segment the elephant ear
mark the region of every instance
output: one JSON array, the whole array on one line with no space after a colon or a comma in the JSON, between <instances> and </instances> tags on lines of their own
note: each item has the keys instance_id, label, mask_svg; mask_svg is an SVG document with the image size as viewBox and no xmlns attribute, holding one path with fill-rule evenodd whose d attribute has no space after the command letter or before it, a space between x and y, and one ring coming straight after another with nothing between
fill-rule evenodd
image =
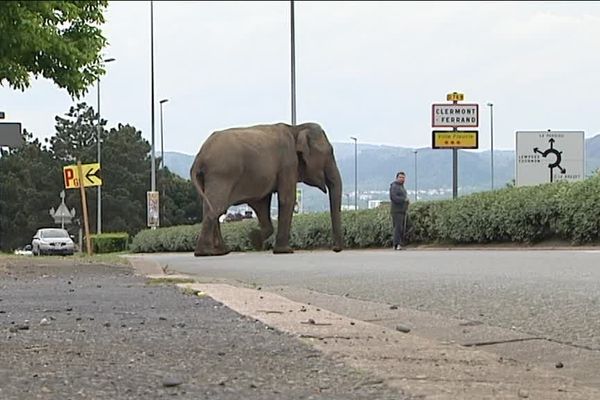
<instances>
[{"instance_id":1,"label":"elephant ear","mask_svg":"<svg viewBox=\"0 0 600 400\"><path fill-rule=\"evenodd\" d=\"M308 140L309 130L307 129L302 129L298 134L296 141L296 151L304 162L307 164L310 151Z\"/></svg>"}]
</instances>

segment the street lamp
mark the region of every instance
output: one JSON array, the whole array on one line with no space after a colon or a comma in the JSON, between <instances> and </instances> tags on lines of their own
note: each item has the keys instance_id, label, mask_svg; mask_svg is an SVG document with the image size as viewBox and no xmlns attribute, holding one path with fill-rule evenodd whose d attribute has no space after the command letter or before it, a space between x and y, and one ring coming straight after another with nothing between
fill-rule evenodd
<instances>
[{"instance_id":1,"label":"street lamp","mask_svg":"<svg viewBox=\"0 0 600 400\"><path fill-rule=\"evenodd\" d=\"M97 163L100 164L101 162L101 127L100 104L100 79L98 76L97 83L97 112L98 116L97 123ZM102 233L101 225L102 217L101 190L101 186L97 186L97 235ZM109 58L104 60L103 60L105 64L117 60L114 58Z\"/></svg>"},{"instance_id":2,"label":"street lamp","mask_svg":"<svg viewBox=\"0 0 600 400\"><path fill-rule=\"evenodd\" d=\"M418 152L417 150L413 150L414 156L414 168L415 172L414 176L415 192L415 203L417 200L417 192L418 188L417 183L417 177L418 173L417 164L417 156Z\"/></svg>"},{"instance_id":3,"label":"street lamp","mask_svg":"<svg viewBox=\"0 0 600 400\"><path fill-rule=\"evenodd\" d=\"M493 136L493 103L486 103L488 104L486 105L490 107L490 133L491 155L491 189L494 190L494 157Z\"/></svg>"},{"instance_id":4,"label":"street lamp","mask_svg":"<svg viewBox=\"0 0 600 400\"><path fill-rule=\"evenodd\" d=\"M357 138L355 137L350 137L354 142L355 153L354 162L354 171L355 191L355 210L358 210L357 201L357 197L358 193L357 188Z\"/></svg>"},{"instance_id":5,"label":"street lamp","mask_svg":"<svg viewBox=\"0 0 600 400\"><path fill-rule=\"evenodd\" d=\"M151 40L151 102L150 100L151 108L151 191L155 193L156 187L156 181L155 158L155 123L154 80L154 39L153 6L153 0L150 3L150 10L151 22L150 20Z\"/></svg>"},{"instance_id":6,"label":"street lamp","mask_svg":"<svg viewBox=\"0 0 600 400\"><path fill-rule=\"evenodd\" d=\"M163 104L169 101L168 99L163 99L159 101L160 105L160 113L161 133L161 167L164 168L165 159L164 152L164 140L163 131L164 127L163 120Z\"/></svg>"},{"instance_id":7,"label":"street lamp","mask_svg":"<svg viewBox=\"0 0 600 400\"><path fill-rule=\"evenodd\" d=\"M291 124L296 126L296 84L295 61L295 28L294 5L294 0L290 0L290 27L291 49L290 57L291 73Z\"/></svg>"}]
</instances>

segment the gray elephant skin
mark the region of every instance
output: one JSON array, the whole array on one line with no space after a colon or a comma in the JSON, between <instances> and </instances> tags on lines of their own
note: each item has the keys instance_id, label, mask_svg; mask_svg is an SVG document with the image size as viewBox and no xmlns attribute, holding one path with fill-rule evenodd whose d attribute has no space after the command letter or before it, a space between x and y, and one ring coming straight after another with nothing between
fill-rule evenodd
<instances>
[{"instance_id":1,"label":"gray elephant skin","mask_svg":"<svg viewBox=\"0 0 600 400\"><path fill-rule=\"evenodd\" d=\"M296 197L297 181L318 188L329 196L333 243L333 251L342 251L341 210L342 182L331 144L321 126L316 123L306 123L294 126L282 123L228 129L212 133L202 145L190 169L191 179L202 201L203 207L203 220L195 251L195 256L206 256L223 255L229 253L221 234L219 218L231 205L248 204L256 213L260 229L252 232L251 238L255 248L262 249L264 242L274 231L270 214L271 199L275 192L278 197L278 220L276 237L273 253L294 253L289 244L290 229Z\"/></svg>"}]
</instances>

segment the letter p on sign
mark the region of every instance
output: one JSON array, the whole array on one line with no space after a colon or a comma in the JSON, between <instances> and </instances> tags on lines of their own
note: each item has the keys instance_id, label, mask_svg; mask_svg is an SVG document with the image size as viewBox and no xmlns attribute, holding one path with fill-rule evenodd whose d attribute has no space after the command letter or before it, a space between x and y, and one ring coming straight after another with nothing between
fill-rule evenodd
<instances>
[{"instance_id":1,"label":"letter p on sign","mask_svg":"<svg viewBox=\"0 0 600 400\"><path fill-rule=\"evenodd\" d=\"M79 186L79 180L78 178L76 169L71 166L66 166L68 167L63 167L63 174L65 186L66 189L78 188Z\"/></svg>"}]
</instances>

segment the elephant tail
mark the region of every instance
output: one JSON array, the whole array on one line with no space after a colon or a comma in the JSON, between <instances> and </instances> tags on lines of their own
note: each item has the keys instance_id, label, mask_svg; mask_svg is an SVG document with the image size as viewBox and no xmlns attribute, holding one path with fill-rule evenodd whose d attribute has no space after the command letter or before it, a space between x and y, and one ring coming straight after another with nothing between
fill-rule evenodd
<instances>
[{"instance_id":1,"label":"elephant tail","mask_svg":"<svg viewBox=\"0 0 600 400\"><path fill-rule=\"evenodd\" d=\"M202 201L206 203L210 211L214 211L212 206L204 191L203 184L204 179L204 174L200 165L199 157L196 157L191 169L190 173L192 182L197 192L202 199Z\"/></svg>"}]
</instances>

